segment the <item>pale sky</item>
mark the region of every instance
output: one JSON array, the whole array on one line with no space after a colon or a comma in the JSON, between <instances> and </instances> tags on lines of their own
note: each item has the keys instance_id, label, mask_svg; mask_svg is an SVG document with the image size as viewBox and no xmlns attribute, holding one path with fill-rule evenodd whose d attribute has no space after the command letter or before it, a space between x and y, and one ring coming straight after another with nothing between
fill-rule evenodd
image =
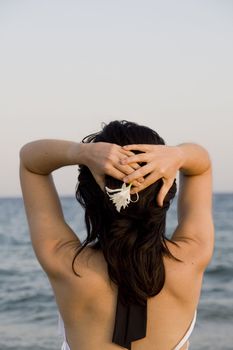
<instances>
[{"instance_id":1,"label":"pale sky","mask_svg":"<svg viewBox=\"0 0 233 350\"><path fill-rule=\"evenodd\" d=\"M209 150L213 162L214 172L214 191L233 191L233 63L233 0L164 0L81 0L0 0L0 149L1 169L0 196L8 196L21 195L18 176L18 153L21 146L27 142L43 138L54 138L80 141L85 135L99 130L102 122L118 119L126 119L151 127L161 134L168 144L173 145L183 142L198 142ZM73 194L76 182L77 167L68 167L55 172L55 180L60 194Z\"/></svg>"}]
</instances>

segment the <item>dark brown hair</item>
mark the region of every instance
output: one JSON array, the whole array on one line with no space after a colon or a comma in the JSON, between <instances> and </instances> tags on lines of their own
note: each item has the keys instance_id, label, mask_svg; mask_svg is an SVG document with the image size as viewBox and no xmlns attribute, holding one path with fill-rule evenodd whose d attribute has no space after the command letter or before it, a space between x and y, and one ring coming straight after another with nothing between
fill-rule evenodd
<instances>
[{"instance_id":1,"label":"dark brown hair","mask_svg":"<svg viewBox=\"0 0 233 350\"><path fill-rule=\"evenodd\" d=\"M76 198L85 210L85 220L87 232L87 237L77 251L72 262L72 268L75 274L80 277L74 270L74 263L77 256L89 243L94 242L93 248L102 251L108 266L109 279L118 285L123 303L134 302L144 305L148 297L156 296L163 287L165 279L165 272L163 259L165 255L175 259L170 252L166 243L168 239L165 234L166 213L176 192L176 184L175 180L164 200L163 207L159 207L156 201L157 195L162 185L162 179L157 181L139 193L139 200L118 212L106 193L103 192L86 166L80 165L79 181L76 191ZM120 145L135 144L165 144L164 140L153 130L147 127L123 120L110 122L98 133L87 136L82 142L106 142ZM105 185L110 188L121 188L122 182L109 176L105 176Z\"/></svg>"}]
</instances>

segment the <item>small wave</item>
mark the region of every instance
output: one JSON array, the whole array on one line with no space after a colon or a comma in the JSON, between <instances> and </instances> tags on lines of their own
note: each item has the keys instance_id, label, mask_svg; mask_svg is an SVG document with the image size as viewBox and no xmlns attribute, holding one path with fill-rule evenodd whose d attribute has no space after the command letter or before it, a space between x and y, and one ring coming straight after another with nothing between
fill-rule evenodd
<instances>
[{"instance_id":1,"label":"small wave","mask_svg":"<svg viewBox=\"0 0 233 350\"><path fill-rule=\"evenodd\" d=\"M38 294L30 295L25 295L25 294L21 296L19 294L15 294L15 297L11 297L6 300L6 299L0 303L0 311L3 312L9 311L30 310L35 310L39 311L50 306L50 304L54 303L54 295L42 294L36 293Z\"/></svg>"},{"instance_id":2,"label":"small wave","mask_svg":"<svg viewBox=\"0 0 233 350\"><path fill-rule=\"evenodd\" d=\"M213 266L208 269L205 273L208 276L215 276L215 275L219 277L225 276L229 276L229 278L232 278L233 276L233 270L232 266L222 265L224 264L218 264L220 265Z\"/></svg>"},{"instance_id":3,"label":"small wave","mask_svg":"<svg viewBox=\"0 0 233 350\"><path fill-rule=\"evenodd\" d=\"M13 234L8 233L8 235L7 235L0 233L0 245L1 247L6 246L10 249L13 247L18 246L26 246L31 245L30 241L26 236L22 238L17 238L12 235Z\"/></svg>"},{"instance_id":4,"label":"small wave","mask_svg":"<svg viewBox=\"0 0 233 350\"><path fill-rule=\"evenodd\" d=\"M202 319L212 322L230 322L231 325L233 322L233 313L228 311L233 309L233 303L229 303L226 305L225 299L223 299L219 301L211 300L212 301L205 300L205 302L200 304L198 308L198 316Z\"/></svg>"}]
</instances>

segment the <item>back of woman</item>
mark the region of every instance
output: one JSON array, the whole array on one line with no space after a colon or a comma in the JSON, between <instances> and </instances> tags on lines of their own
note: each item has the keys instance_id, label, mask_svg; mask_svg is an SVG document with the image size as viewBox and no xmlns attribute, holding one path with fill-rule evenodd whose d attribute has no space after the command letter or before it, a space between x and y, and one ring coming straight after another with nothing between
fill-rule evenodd
<instances>
[{"instance_id":1,"label":"back of woman","mask_svg":"<svg viewBox=\"0 0 233 350\"><path fill-rule=\"evenodd\" d=\"M158 350L187 349L189 337L194 327L203 274L212 254L213 248L213 228L211 210L211 167L208 153L200 146L193 144L183 144L175 147L165 146L163 139L153 130L133 123L116 121L106 125L100 133L89 136L82 144L59 140L41 140L25 145L21 151L21 183L33 246L38 259L48 276L53 288L59 310L60 331L64 338L63 349L95 350L99 349L106 350L125 348L136 350ZM76 196L84 208L87 231L87 239L82 243L65 221L56 191L52 181L51 172L61 167L72 164L80 164L80 173ZM165 234L166 213L176 192L176 183L175 178L178 170L180 174L180 185L178 199L178 225L170 241Z\"/></svg>"}]
</instances>

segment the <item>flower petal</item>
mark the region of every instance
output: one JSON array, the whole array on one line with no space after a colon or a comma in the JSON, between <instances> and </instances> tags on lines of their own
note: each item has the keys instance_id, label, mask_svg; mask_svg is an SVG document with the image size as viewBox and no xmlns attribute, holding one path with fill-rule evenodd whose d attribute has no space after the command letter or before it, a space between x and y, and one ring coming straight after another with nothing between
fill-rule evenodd
<instances>
[{"instance_id":1,"label":"flower petal","mask_svg":"<svg viewBox=\"0 0 233 350\"><path fill-rule=\"evenodd\" d=\"M133 184L128 184L130 185L126 186L126 183L123 183L122 187L117 189L112 190L107 187L105 187L107 193L110 198L115 205L118 212L120 212L122 206L124 209L129 203L131 199L130 198L130 189L132 185ZM110 194L110 193L114 193L115 194Z\"/></svg>"}]
</instances>

